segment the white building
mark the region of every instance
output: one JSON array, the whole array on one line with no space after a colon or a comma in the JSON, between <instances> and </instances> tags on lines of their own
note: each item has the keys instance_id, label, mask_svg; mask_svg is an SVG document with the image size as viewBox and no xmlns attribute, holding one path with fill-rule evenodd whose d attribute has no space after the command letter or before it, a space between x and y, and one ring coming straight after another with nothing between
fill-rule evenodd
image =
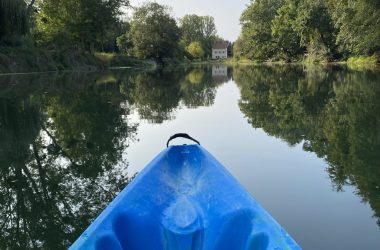
<instances>
[{"instance_id":1,"label":"white building","mask_svg":"<svg viewBox=\"0 0 380 250\"><path fill-rule=\"evenodd\" d=\"M228 49L229 43L225 41L219 41L214 44L212 48L212 59L215 60L220 59L224 59L228 58Z\"/></svg>"}]
</instances>

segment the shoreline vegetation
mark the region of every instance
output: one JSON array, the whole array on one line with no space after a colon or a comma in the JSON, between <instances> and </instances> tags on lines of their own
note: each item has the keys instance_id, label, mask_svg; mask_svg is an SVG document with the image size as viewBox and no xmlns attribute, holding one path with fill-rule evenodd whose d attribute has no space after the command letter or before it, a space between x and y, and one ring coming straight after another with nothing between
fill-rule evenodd
<instances>
[{"instance_id":1,"label":"shoreline vegetation","mask_svg":"<svg viewBox=\"0 0 380 250\"><path fill-rule=\"evenodd\" d=\"M169 6L159 4L155 2L146 2L138 6L131 6L129 0L1 0L0 5L0 73L11 73L49 71L78 70L91 71L117 68L162 66L181 63L187 63L192 60L203 60L211 57L212 47L215 42L223 40L217 33L213 17L188 14L179 19L175 18ZM126 17L126 11L133 11L132 17Z\"/></svg>"},{"instance_id":2,"label":"shoreline vegetation","mask_svg":"<svg viewBox=\"0 0 380 250\"><path fill-rule=\"evenodd\" d=\"M143 60L129 57L125 55L113 53L92 53L79 50L67 49L47 50L40 48L0 48L0 74L11 74L44 72L67 71L102 71L117 68L147 68L154 67L154 62L147 60Z\"/></svg>"},{"instance_id":3,"label":"shoreline vegetation","mask_svg":"<svg viewBox=\"0 0 380 250\"><path fill-rule=\"evenodd\" d=\"M286 61L258 61L247 59L241 59L231 58L225 61L226 64L240 64L247 65L252 64L250 65L271 64L296 64L315 65L336 64L359 65L367 65L376 67L376 66L380 67L380 56L376 56L375 55L371 56L365 56L351 57L346 60L324 61L316 61L304 60L288 62Z\"/></svg>"},{"instance_id":4,"label":"shoreline vegetation","mask_svg":"<svg viewBox=\"0 0 380 250\"><path fill-rule=\"evenodd\" d=\"M377 0L354 0L352 5L343 0L256 0L249 3L240 18L242 29L240 36L235 42L231 42L231 57L226 60L211 60L213 45L217 42L226 40L218 36L213 17L188 14L176 20L169 6L153 2L146 2L138 6L131 6L129 0L105 0L99 1L77 0L2 0L0 4L0 74L57 71L101 71L118 68L139 68L188 64L222 63L229 64L337 64L346 63L355 67L377 67L380 61L380 6ZM134 11L130 18L124 18L127 9Z\"/></svg>"},{"instance_id":5,"label":"shoreline vegetation","mask_svg":"<svg viewBox=\"0 0 380 250\"><path fill-rule=\"evenodd\" d=\"M91 53L84 51L78 51L69 49L55 50L49 50L34 48L0 48L0 75L9 74L37 73L67 71L105 71L115 69L126 69L130 68L135 69L147 69L157 67L155 60L139 59L133 58L121 53L111 53L99 52ZM344 61L319 62L307 61L308 60L291 62L279 61L263 61L263 62L246 59L229 58L226 60L166 60L166 66L179 65L193 65L216 64L224 64L232 66L237 65L272 65L295 64L313 65L342 64L346 64L352 68L380 68L380 58L375 56L362 56L358 57L351 57Z\"/></svg>"},{"instance_id":6,"label":"shoreline vegetation","mask_svg":"<svg viewBox=\"0 0 380 250\"><path fill-rule=\"evenodd\" d=\"M234 44L234 57L238 59L246 59L263 62L287 62L324 63L346 62L350 64L374 64L379 63L380 53L380 2L373 0L355 0L351 1L337 0L251 0L242 14L240 20L242 28L241 34Z\"/></svg>"}]
</instances>

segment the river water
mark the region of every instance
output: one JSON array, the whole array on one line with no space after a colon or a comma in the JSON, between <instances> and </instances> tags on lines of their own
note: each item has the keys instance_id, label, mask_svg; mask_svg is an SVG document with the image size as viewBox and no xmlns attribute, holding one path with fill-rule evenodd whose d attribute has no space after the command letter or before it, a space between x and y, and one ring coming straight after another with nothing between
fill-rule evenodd
<instances>
[{"instance_id":1,"label":"river water","mask_svg":"<svg viewBox=\"0 0 380 250\"><path fill-rule=\"evenodd\" d=\"M296 240L305 249L380 249L380 69L349 68L345 66L234 66L214 65L153 70L120 70L103 73L70 73L0 76L0 249L63 249L70 245L126 184L152 159L165 147L166 141L173 133L186 132L193 136L224 165L261 204ZM187 143L180 139L172 143Z\"/></svg>"}]
</instances>

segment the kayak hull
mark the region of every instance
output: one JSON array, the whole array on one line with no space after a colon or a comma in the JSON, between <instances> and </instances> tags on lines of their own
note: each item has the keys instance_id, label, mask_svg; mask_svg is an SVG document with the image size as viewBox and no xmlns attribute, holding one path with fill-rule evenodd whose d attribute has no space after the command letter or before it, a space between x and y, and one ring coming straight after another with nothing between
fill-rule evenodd
<instances>
[{"instance_id":1,"label":"kayak hull","mask_svg":"<svg viewBox=\"0 0 380 250\"><path fill-rule=\"evenodd\" d=\"M172 146L160 153L115 199L77 240L70 248L71 250L84 249L104 250L108 249L147 250L222 250L281 249L301 249L282 227L266 212L219 162L200 145L184 145L182 146Z\"/></svg>"}]
</instances>

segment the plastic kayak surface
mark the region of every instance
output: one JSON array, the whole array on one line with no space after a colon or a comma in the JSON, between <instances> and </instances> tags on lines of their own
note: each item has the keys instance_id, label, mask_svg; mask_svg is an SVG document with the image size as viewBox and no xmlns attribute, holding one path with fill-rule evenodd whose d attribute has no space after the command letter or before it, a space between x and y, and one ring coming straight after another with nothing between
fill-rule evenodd
<instances>
[{"instance_id":1,"label":"plastic kayak surface","mask_svg":"<svg viewBox=\"0 0 380 250\"><path fill-rule=\"evenodd\" d=\"M184 145L182 146L171 146L158 155L111 203L77 240L69 249L74 250L81 249L106 250L228 250L301 249L282 227L266 212L219 162L200 145Z\"/></svg>"}]
</instances>

